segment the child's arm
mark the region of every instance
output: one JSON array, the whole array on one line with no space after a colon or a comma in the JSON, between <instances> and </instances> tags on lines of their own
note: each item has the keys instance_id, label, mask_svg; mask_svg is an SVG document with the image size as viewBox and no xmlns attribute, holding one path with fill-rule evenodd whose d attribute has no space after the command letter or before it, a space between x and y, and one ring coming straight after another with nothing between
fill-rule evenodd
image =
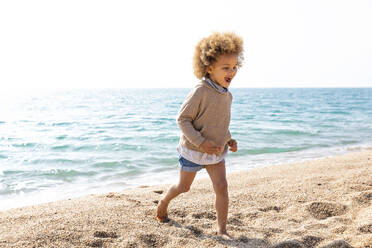
<instances>
[{"instance_id":1,"label":"child's arm","mask_svg":"<svg viewBox=\"0 0 372 248\"><path fill-rule=\"evenodd\" d=\"M199 106L201 99L201 97L197 90L192 93L190 93L181 107L179 111L177 119L177 123L182 132L190 142L194 145L198 147L205 141L205 139L198 130L195 129L192 123L192 121L196 118Z\"/></svg>"}]
</instances>

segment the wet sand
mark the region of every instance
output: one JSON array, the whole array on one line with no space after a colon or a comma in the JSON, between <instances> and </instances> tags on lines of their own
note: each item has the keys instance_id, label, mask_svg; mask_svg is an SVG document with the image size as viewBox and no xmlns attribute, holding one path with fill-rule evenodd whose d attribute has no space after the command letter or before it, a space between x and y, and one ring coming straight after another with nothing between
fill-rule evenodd
<instances>
[{"instance_id":1,"label":"wet sand","mask_svg":"<svg viewBox=\"0 0 372 248\"><path fill-rule=\"evenodd\" d=\"M216 216L214 206L214 193L209 179L197 179L193 184L191 190L172 201L169 207L169 222L159 223L155 218L155 211L157 202L169 185L146 186L100 195L93 195L33 206L14 209L0 212L0 247L194 247L274 247L278 248L287 247L355 247L372 248L372 148L361 152L354 152L339 156L297 163L262 167L228 175L230 202L228 225L228 231L233 238L228 240L216 236Z\"/></svg>"}]
</instances>

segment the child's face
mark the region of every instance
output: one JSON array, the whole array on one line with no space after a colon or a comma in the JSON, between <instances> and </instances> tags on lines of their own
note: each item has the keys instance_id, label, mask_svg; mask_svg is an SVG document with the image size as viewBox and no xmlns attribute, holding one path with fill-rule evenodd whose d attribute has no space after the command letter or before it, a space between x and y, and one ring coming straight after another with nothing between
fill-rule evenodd
<instances>
[{"instance_id":1,"label":"child's face","mask_svg":"<svg viewBox=\"0 0 372 248\"><path fill-rule=\"evenodd\" d=\"M229 87L230 84L235 75L236 75L237 69L238 56L235 54L227 54L223 55L220 55L214 63L209 67L207 71L211 80L225 88Z\"/></svg>"}]
</instances>

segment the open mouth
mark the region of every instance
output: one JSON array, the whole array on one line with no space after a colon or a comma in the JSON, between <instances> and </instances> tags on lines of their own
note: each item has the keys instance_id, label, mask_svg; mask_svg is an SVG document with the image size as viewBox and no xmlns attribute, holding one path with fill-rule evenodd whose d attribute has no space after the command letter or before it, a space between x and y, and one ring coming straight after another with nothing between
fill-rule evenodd
<instances>
[{"instance_id":1,"label":"open mouth","mask_svg":"<svg viewBox=\"0 0 372 248\"><path fill-rule=\"evenodd\" d=\"M232 79L232 78L229 77L225 77L225 82L230 83Z\"/></svg>"}]
</instances>

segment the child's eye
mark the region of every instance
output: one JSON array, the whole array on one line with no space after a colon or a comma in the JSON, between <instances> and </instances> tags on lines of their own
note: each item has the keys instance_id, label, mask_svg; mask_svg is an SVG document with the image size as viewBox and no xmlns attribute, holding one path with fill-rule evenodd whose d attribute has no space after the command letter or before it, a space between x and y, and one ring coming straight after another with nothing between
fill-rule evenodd
<instances>
[{"instance_id":1,"label":"child's eye","mask_svg":"<svg viewBox=\"0 0 372 248\"><path fill-rule=\"evenodd\" d=\"M229 67L223 67L222 69L225 71L229 71L230 69ZM235 65L231 70L233 71L237 71L237 67Z\"/></svg>"}]
</instances>

